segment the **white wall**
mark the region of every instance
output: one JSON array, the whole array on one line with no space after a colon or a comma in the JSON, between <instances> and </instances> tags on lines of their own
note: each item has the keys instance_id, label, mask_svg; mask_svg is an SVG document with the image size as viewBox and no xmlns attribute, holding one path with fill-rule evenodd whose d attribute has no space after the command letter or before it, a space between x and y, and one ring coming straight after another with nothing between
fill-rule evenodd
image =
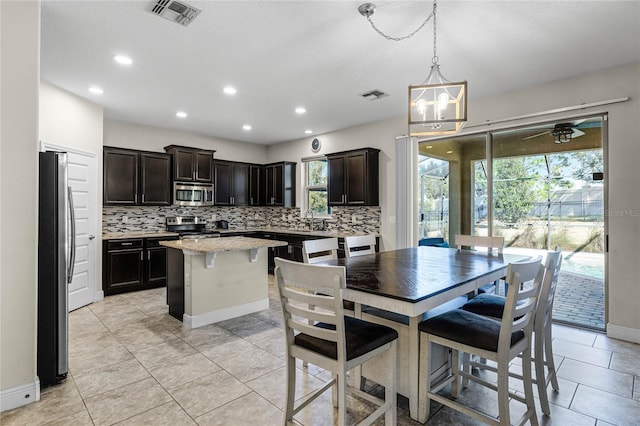
<instances>
[{"instance_id":1,"label":"white wall","mask_svg":"<svg viewBox=\"0 0 640 426\"><path fill-rule=\"evenodd\" d=\"M179 145L211 150L215 150L214 158L218 159L256 163L264 163L266 158L267 146L219 139L188 132L165 129L106 119L104 123L104 145L132 149L160 152L164 152L164 147L168 145Z\"/></svg>"},{"instance_id":2,"label":"white wall","mask_svg":"<svg viewBox=\"0 0 640 426\"><path fill-rule=\"evenodd\" d=\"M0 90L2 94L0 108L0 346L0 408L4 410L35 401L39 388L36 383L36 329L37 249L37 190L37 178L39 53L40 49L40 2L19 2L1 1L0 7Z\"/></svg>"},{"instance_id":3,"label":"white wall","mask_svg":"<svg viewBox=\"0 0 640 426\"><path fill-rule=\"evenodd\" d=\"M39 134L42 141L97 155L98 161L101 157L103 134L103 107L81 98L43 80L40 85L40 96L39 109L40 113Z\"/></svg>"}]
</instances>

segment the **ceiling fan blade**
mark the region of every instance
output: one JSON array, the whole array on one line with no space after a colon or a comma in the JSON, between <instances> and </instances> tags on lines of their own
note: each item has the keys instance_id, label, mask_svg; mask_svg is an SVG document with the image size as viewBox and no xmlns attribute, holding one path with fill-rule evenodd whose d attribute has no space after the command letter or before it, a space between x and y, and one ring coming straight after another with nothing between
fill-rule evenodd
<instances>
[{"instance_id":1,"label":"ceiling fan blade","mask_svg":"<svg viewBox=\"0 0 640 426\"><path fill-rule=\"evenodd\" d=\"M550 134L550 131L546 131L541 133L536 134L526 137L522 138L522 140L526 140L535 138L543 135Z\"/></svg>"},{"instance_id":2,"label":"ceiling fan blade","mask_svg":"<svg viewBox=\"0 0 640 426\"><path fill-rule=\"evenodd\" d=\"M576 128L573 128L572 138L575 138L581 136L585 134L586 133Z\"/></svg>"}]
</instances>

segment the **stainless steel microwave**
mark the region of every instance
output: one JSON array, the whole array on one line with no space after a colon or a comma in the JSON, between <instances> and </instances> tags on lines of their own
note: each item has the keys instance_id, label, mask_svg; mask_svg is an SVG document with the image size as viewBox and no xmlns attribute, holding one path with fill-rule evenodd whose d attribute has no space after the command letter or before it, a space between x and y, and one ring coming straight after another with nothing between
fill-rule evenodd
<instances>
[{"instance_id":1,"label":"stainless steel microwave","mask_svg":"<svg viewBox=\"0 0 640 426\"><path fill-rule=\"evenodd\" d=\"M212 184L208 184L180 182L174 182L173 201L173 205L190 206L208 206L213 205L213 192L214 188Z\"/></svg>"}]
</instances>

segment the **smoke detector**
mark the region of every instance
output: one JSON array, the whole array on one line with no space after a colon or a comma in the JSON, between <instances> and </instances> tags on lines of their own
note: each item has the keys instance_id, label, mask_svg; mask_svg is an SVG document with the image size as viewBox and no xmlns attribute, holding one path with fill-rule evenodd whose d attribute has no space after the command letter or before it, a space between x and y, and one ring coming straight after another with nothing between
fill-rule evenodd
<instances>
[{"instance_id":1,"label":"smoke detector","mask_svg":"<svg viewBox=\"0 0 640 426\"><path fill-rule=\"evenodd\" d=\"M189 25L193 20L202 11L198 9L188 5L186 3L173 0L157 0L153 6L151 12L161 17L185 26Z\"/></svg>"}]
</instances>

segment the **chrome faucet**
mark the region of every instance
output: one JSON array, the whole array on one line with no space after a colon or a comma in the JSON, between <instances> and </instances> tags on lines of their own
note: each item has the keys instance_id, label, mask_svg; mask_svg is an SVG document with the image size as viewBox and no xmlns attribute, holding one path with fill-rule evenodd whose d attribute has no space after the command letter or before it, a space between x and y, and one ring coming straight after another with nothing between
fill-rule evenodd
<instances>
[{"instance_id":1,"label":"chrome faucet","mask_svg":"<svg viewBox=\"0 0 640 426\"><path fill-rule=\"evenodd\" d=\"M307 226L307 223L309 223L309 229L311 231L313 231L314 217L314 213L312 209L308 209L305 213L305 226ZM308 221L308 217L309 213L311 216L311 221L309 222Z\"/></svg>"}]
</instances>

